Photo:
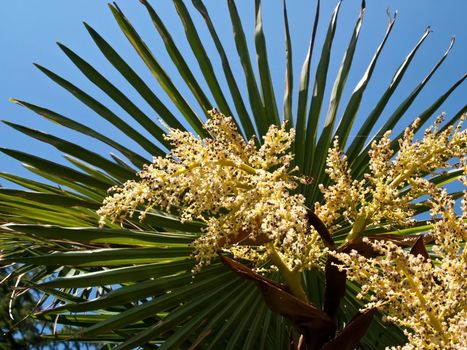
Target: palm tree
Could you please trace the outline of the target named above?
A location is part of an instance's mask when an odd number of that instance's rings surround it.
[[[196,221],[182,223],[176,210],[168,212],[152,208],[143,221],[129,218],[121,225],[110,223],[99,229],[97,211],[107,195],[108,188],[136,178],[136,172],[149,162],[144,156],[89,126],[41,106],[15,99],[14,102],[53,122],[106,144],[117,152],[108,158],[96,153],[82,145],[11,122],[6,123],[17,131],[53,146],[63,153],[70,164],[64,165],[19,150],[1,149],[4,153],[22,162],[27,169],[45,179],[41,182],[3,172],[0,176],[24,189],[0,188],[0,220],[4,221],[0,241],[3,264],[13,267],[10,279],[17,279],[20,288],[32,288],[42,293],[49,306],[36,312],[34,318],[61,325],[64,330],[45,337],[62,340],[73,338],[81,341],[108,343],[119,349],[186,348],[227,349],[287,348],[297,335],[289,318],[272,311],[253,282],[234,273],[218,259],[194,276],[191,242],[201,235],[204,223]],[[232,115],[246,139],[254,135],[259,143],[271,124],[279,125],[284,120],[296,130],[294,149],[296,163],[303,175],[313,178],[312,185],[299,187],[309,207],[323,199],[318,184],[330,182],[325,172],[327,151],[336,135],[351,162],[352,174],[359,180],[368,168],[368,152],[371,143],[396,126],[450,52],[453,42],[427,75],[394,110],[387,120],[381,120],[382,114],[420,47],[429,34],[427,30],[394,74],[393,79],[362,124],[356,127],[359,138],[351,139],[349,135],[359,112],[360,103],[394,24],[394,18],[390,17],[387,30],[361,79],[346,103],[342,98],[358,42],[365,6],[364,0],[326,106],[324,99],[326,86],[330,80],[328,71],[341,1],[334,9],[320,53],[315,44],[318,29],[319,1],[317,1],[309,48],[298,80],[293,75],[291,38],[286,3],[283,8],[286,52],[286,77],[282,107],[277,103],[269,65],[259,0],[255,1],[255,46],[258,66],[254,68],[239,12],[233,0],[227,0],[237,53],[226,52],[212,21],[212,15],[200,0],[192,0],[193,6],[203,18],[217,52],[209,54],[192,19],[195,15],[182,0],[173,0],[174,5],[202,74],[201,78],[195,76],[162,20],[147,1],[141,1],[163,41],[168,54],[196,100],[196,105],[190,105],[129,20],[115,3],[108,5],[122,31],[178,111],[174,114],[108,42],[89,25],[85,25],[92,39],[107,60],[171,129],[191,130],[205,137],[202,121],[206,118],[196,110],[207,112],[215,107],[226,115]],[[163,156],[169,147],[162,128],[119,89],[69,47],[58,45],[78,69],[132,118],[130,123],[71,82],[41,65],[36,65],[43,73],[116,128],[143,150],[155,156]],[[359,344],[362,349],[376,349],[404,343],[405,337],[399,327],[382,321],[382,315],[377,314]],[[356,297],[358,286],[348,281],[337,316],[337,328],[347,325],[363,304]],[[318,309],[322,308],[325,276],[322,270],[314,269],[303,273],[305,291],[311,303]],[[465,75],[437,97],[420,115],[420,129],[465,79]],[[241,86],[231,67],[232,59],[239,59],[247,86]],[[436,176],[433,180],[441,184],[450,182],[462,173],[456,170]],[[332,239],[337,246],[343,243],[352,226],[344,225]],[[371,233],[397,234],[401,228],[372,227]],[[402,232],[407,235],[426,231],[426,226],[422,223]],[[445,125],[453,125],[467,109],[464,105]],[[222,64],[222,72],[215,71],[210,58],[215,54]],[[311,77],[311,61],[316,54],[318,64],[315,77]],[[219,80],[222,73],[229,89],[221,89]],[[371,137],[367,136],[382,121],[382,126]],[[202,78],[209,89],[209,95],[200,85]],[[145,134],[133,126],[135,122],[145,129]],[[319,129],[321,115],[324,115],[324,127]],[[266,277],[277,280],[278,276],[271,274]],[[421,207],[419,213],[427,212],[428,208]],[[397,152],[397,141],[392,145]]]

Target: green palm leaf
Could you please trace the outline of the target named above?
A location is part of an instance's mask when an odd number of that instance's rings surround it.
[[[148,155],[163,156],[170,146],[158,121],[147,113],[92,65],[66,46],[58,45],[83,75],[119,106],[132,120],[118,114],[72,83],[47,68],[35,65],[50,79],[69,92],[101,118],[127,137],[128,143],[122,144],[78,120],[22,100],[12,100],[46,119],[103,143],[117,153],[107,157],[66,139],[11,122],[4,123],[30,137],[55,147],[70,164],[57,163],[30,153],[3,148],[2,152],[24,163],[25,168],[44,179],[39,181],[1,172],[0,177],[22,188],[0,188],[0,239],[1,263],[14,267],[9,279],[21,276],[20,287],[37,289],[52,303],[34,316],[39,319],[72,327],[77,333],[60,333],[50,338],[108,342],[117,349],[152,348],[255,349],[288,347],[295,334],[289,321],[269,310],[252,281],[241,279],[217,261],[193,276],[192,242],[201,235],[204,224],[198,221],[182,222],[176,209],[169,213],[153,207],[140,222],[137,213],[119,225],[107,221],[104,228],[97,227],[99,218],[95,211],[106,197],[108,188],[136,178],[136,173],[148,160]],[[377,63],[395,22],[391,17],[385,34],[366,70],[346,102],[343,98],[355,57],[366,5],[363,1],[336,78],[332,81],[329,73],[341,5],[339,1],[330,19],[321,49],[315,47],[321,3],[317,0],[310,42],[301,70],[298,86],[294,86],[293,43],[285,0],[283,4],[286,67],[283,105],[278,105],[271,67],[261,1],[255,0],[253,41],[258,65],[253,65],[241,14],[233,0],[227,0],[236,52],[227,52],[207,9],[201,0],[192,0],[193,10],[180,0],[172,1],[202,75],[198,78],[157,11],[145,0],[143,5],[180,76],[197,103],[192,106],[149,46],[116,4],[109,4],[110,10],[121,30],[173,105],[165,105],[163,96],[157,96],[151,88],[152,81],[146,82],[96,30],[85,24],[91,38],[104,57],[170,128],[186,130],[190,127],[203,138],[208,135],[202,124],[204,117],[196,114],[200,107],[205,115],[213,106],[234,118],[245,138],[255,135],[258,145],[272,123],[278,125],[285,120],[296,129],[294,149],[295,161],[302,173],[314,179],[313,185],[298,188],[305,195],[308,207],[321,198],[318,185],[329,182],[325,170],[327,151],[336,135],[349,156],[352,173],[359,179],[368,168],[368,151],[372,142],[397,124],[450,53],[454,41],[428,74],[392,112],[387,120],[380,119],[422,44],[430,34],[428,28],[396,71],[390,83],[357,132],[365,137],[348,140],[367,87],[377,69]],[[361,343],[361,348],[372,349],[403,343],[405,338],[400,328],[383,322],[379,314]],[[336,319],[340,326],[346,325],[364,304],[356,298],[360,287],[347,281],[347,289]],[[323,271],[313,270],[303,273],[307,296],[319,307],[323,305]],[[407,235],[426,232],[431,224],[421,221],[410,228],[387,228],[383,226],[365,230],[364,235],[381,234]],[[434,101],[429,101],[420,117],[425,123],[465,80],[464,75]],[[433,176],[430,181],[441,187],[462,175],[457,170]],[[196,18],[200,14],[217,52],[211,53],[200,34]],[[338,243],[343,242],[351,227],[344,224],[332,238]],[[246,85],[241,86],[232,65],[233,60],[241,65]],[[416,203],[417,213],[427,213],[426,202]],[[447,124],[455,123],[466,110],[464,106]],[[310,82],[313,59],[317,62],[315,78]],[[218,58],[222,67],[223,78],[214,68]],[[332,84],[329,103],[325,104],[326,88]],[[130,143],[139,146],[146,154],[131,149]],[[374,135],[369,134],[378,123],[383,124]],[[396,151],[401,133],[392,142]],[[222,90],[222,78],[229,89]],[[318,130],[322,116],[325,126]],[[312,57],[320,49],[320,57]],[[271,278],[281,280],[274,273]]]

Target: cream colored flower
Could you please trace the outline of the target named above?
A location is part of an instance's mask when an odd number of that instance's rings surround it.
[[[264,246],[253,243],[268,240],[269,249],[274,249],[290,270],[303,270],[315,264],[323,252],[317,233],[309,227],[306,217],[307,210],[303,195],[291,193],[303,179],[293,175],[294,169],[289,168],[293,158],[290,149],[294,136],[294,130],[287,131],[284,124],[280,127],[271,125],[260,148],[256,150],[253,140],[246,142],[238,132],[233,120],[213,110],[210,119],[204,126],[211,137],[201,139],[188,132],[172,129],[166,137],[174,147],[165,158],[157,157],[139,173],[140,181],[129,181],[122,186],[111,189],[112,195],[106,198],[98,212],[102,226],[108,218],[119,223],[139,211],[141,221],[154,206],[169,211],[172,207],[179,208],[182,222],[195,219],[203,221],[206,225],[203,235],[193,243],[195,250],[194,255],[200,266],[208,264],[220,249],[231,249],[236,256],[253,260],[258,263],[263,262],[268,253]],[[247,249],[236,247],[246,240],[253,242]]]
[[[369,168],[370,172],[364,175],[363,179],[359,181],[352,179],[346,156],[341,152],[337,138],[327,157],[327,172],[333,184],[327,187],[320,186],[324,199],[324,203],[315,203],[315,213],[325,222],[332,232],[339,227],[336,223],[339,219],[343,218],[352,225],[352,230],[349,234],[348,239],[356,238],[367,226],[382,223],[386,225],[408,225],[413,221],[412,217],[414,213],[411,202],[423,194],[424,188],[418,187],[421,179],[439,169],[451,168],[450,159],[462,157],[467,153],[467,130],[461,130],[462,124],[467,115],[464,115],[456,127],[451,126],[440,132],[439,128],[442,118],[438,118],[433,126],[427,129],[422,140],[414,142],[414,134],[421,121],[417,120],[406,129],[403,136],[399,142],[401,148],[396,155],[391,148],[390,132],[386,132],[380,140],[371,144]],[[400,196],[401,190],[409,186],[410,191]]]
[[[382,254],[375,258],[366,258],[353,251],[349,254],[333,253],[342,263],[340,269],[345,270],[349,279],[357,282],[362,286],[358,297],[368,300],[365,308],[378,307],[386,316],[386,320],[407,328],[408,343],[402,347],[397,347],[393,349],[467,349],[467,252],[463,246],[467,237],[467,212],[465,203],[467,199],[467,191],[464,192],[463,213],[459,216],[455,213],[454,202],[444,189],[437,188],[426,180],[419,180],[419,184],[432,198],[429,202],[431,209],[431,214],[435,220],[430,234],[434,237],[435,243],[431,249],[433,260],[427,260],[421,255],[416,256],[390,242],[372,242],[373,247]]]

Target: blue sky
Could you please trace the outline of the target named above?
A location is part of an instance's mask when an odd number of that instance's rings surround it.
[[[106,61],[94,44],[82,24],[85,20],[115,47],[134,69],[138,72],[173,112],[170,102],[120,31],[107,7],[107,1],[95,0],[68,1],[56,0],[30,1],[1,1],[0,42],[0,119],[12,121],[56,135],[108,155],[110,149],[89,139],[46,121],[28,111],[9,102],[10,96],[49,108],[99,130],[109,136],[138,150],[133,144],[107,124],[97,119],[92,112],[73,97],[53,83],[33,66],[31,62],[37,62],[63,76],[107,105],[119,115],[124,115],[114,103],[80,73],[54,43],[59,41],[75,51],[118,86],[142,109],[157,120],[153,112]],[[383,53],[363,100],[359,116],[363,117],[369,112],[391,80],[393,73],[424,32],[426,26],[431,25],[433,31],[422,47],[397,91],[386,108],[385,115],[389,115],[394,109],[423,78],[448,47],[451,35],[456,35],[456,45],[444,65],[433,78],[405,117],[406,122],[412,119],[466,72],[467,50],[467,33],[464,16],[467,11],[467,0],[451,0],[442,2],[435,0],[368,0],[362,32],[344,98],[347,99],[363,73],[386,29],[386,7],[392,11],[398,10],[396,25]],[[284,75],[284,52],[282,12],[282,1],[265,0],[263,13],[277,101],[281,105],[283,97]],[[161,40],[142,6],[135,1],[118,1],[119,5],[141,34],[187,100],[195,105],[194,100],[167,55]],[[314,15],[314,1],[290,0],[288,6],[292,35],[295,72],[295,89],[306,50]],[[335,77],[359,10],[359,1],[345,0],[341,11],[329,76]],[[227,8],[223,0],[205,1],[225,46],[242,87],[243,81],[240,65],[236,57]],[[51,147],[29,139],[1,124],[0,129],[0,146],[19,149],[56,161],[61,161],[61,155]],[[185,40],[183,29],[171,1],[151,1],[175,38],[194,73],[199,73],[198,67]],[[249,43],[253,45],[253,1],[237,1]],[[452,115],[465,105],[467,86],[465,82],[440,110]],[[319,51],[331,13],[337,1],[323,0],[321,20],[315,52]],[[219,61],[203,21],[195,10],[191,12],[212,57],[216,69],[221,72]],[[28,174],[17,161],[0,154],[0,170],[24,175]],[[333,85],[328,82],[328,93]],[[325,99],[324,112],[328,109]],[[191,2],[186,5],[192,10]],[[221,73],[221,83],[225,86]]]

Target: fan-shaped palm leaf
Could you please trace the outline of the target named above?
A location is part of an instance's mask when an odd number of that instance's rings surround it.
[[[136,151],[87,125],[43,107],[19,100],[12,101],[49,120],[103,143],[117,151],[109,159],[71,141],[10,122],[6,124],[24,134],[51,145],[64,154],[69,166],[17,150],[0,149],[6,154],[24,163],[26,168],[45,179],[41,182],[1,172],[2,178],[18,185],[23,189],[0,189],[0,220],[9,223],[2,226],[0,245],[3,264],[10,264],[15,268],[10,278],[21,277],[21,286],[42,290],[49,305],[34,317],[72,327],[77,333],[50,335],[60,339],[73,338],[115,344],[117,349],[187,348],[230,349],[287,348],[290,340],[289,321],[269,310],[252,282],[238,277],[219,262],[192,276],[191,242],[200,235],[203,222],[181,223],[176,211],[168,214],[153,208],[144,221],[129,218],[122,226],[108,223],[104,229],[97,228],[98,218],[96,213],[109,188],[133,177],[148,160]],[[285,35],[286,77],[283,106],[279,108],[275,95],[279,88],[272,83],[262,19],[261,0],[255,0],[255,24],[254,43],[257,65],[252,62],[241,18],[234,0],[227,1],[237,53],[226,52],[208,11],[201,0],[192,0],[194,8],[189,10],[183,1],[173,0],[174,6],[183,26],[187,41],[201,70],[201,77],[196,75],[158,14],[147,1],[142,1],[176,68],[198,105],[192,106],[125,15],[115,3],[108,5],[121,30],[171,101],[170,107],[151,88],[112,46],[89,25],[84,24],[92,39],[105,58],[149,105],[155,114],[171,128],[192,129],[201,136],[207,135],[202,125],[205,116],[197,113],[216,107],[223,113],[234,117],[245,137],[257,136],[256,142],[260,143],[270,124],[279,125],[283,119],[296,128],[295,161],[302,173],[315,179],[312,185],[301,187],[309,206],[322,198],[317,185],[328,181],[324,170],[327,152],[335,136],[339,136],[342,147],[347,150],[354,175],[360,178],[367,169],[369,144],[396,125],[449,54],[453,43],[421,82],[400,104],[372,137],[349,138],[363,97],[395,22],[395,17],[390,16],[387,31],[347,102],[342,98],[355,55],[365,9],[364,0],[337,75],[333,83],[329,103],[325,102],[325,90],[331,83],[329,68],[341,1],[337,4],[329,23],[322,48],[315,47],[320,9],[318,0],[309,47],[298,82],[294,82],[291,37],[285,1],[283,7]],[[164,155],[169,145],[157,120],[147,114],[93,66],[64,44],[58,44],[64,53],[84,75],[134,120],[129,121],[63,77],[42,66],[36,65],[42,72],[147,152],[155,156]],[[430,33],[428,28],[395,72],[391,82],[357,131],[359,135],[368,135],[381,120],[382,114],[417,52]],[[378,315],[360,344],[363,349],[374,349],[403,342],[404,336],[398,327],[384,323]],[[362,304],[356,298],[358,286],[348,283],[337,317],[339,326],[349,322]],[[323,305],[324,274],[313,269],[304,273],[306,292],[317,308]],[[420,116],[424,124],[464,80],[463,76],[432,102]],[[208,52],[191,17],[201,15],[217,51]],[[383,228],[369,230],[367,234],[390,233],[406,235],[425,231],[428,225],[421,223],[409,229],[388,232]],[[458,171],[439,175],[431,180],[439,185],[448,182],[461,175]],[[242,86],[231,65],[231,60],[239,60],[247,86]],[[336,243],[342,243],[351,228],[344,225],[333,237]],[[310,80],[312,58],[319,53],[315,78]],[[223,72],[216,71],[211,62],[220,59]],[[452,124],[465,112],[464,108],[448,122]],[[319,130],[320,116],[324,116],[324,128]],[[228,89],[222,90],[220,81],[225,79]],[[429,210],[421,204],[418,213]],[[141,133],[135,123],[148,132]]]

